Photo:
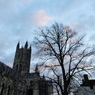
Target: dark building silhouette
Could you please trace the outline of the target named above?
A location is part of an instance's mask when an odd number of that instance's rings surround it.
[[[77,90],[74,95],[95,95],[95,79],[91,80],[93,79],[89,79],[87,74],[84,74],[84,78],[81,85],[80,86]]]
[[[44,76],[40,76],[40,73],[38,69],[38,67],[36,64],[35,72],[31,73],[28,71],[30,71],[30,67],[31,53],[31,47],[32,46],[28,47],[28,43],[27,41],[24,47],[20,47],[20,43],[17,44],[14,60],[13,64],[13,68],[11,68],[3,63],[1,61],[0,64],[0,95],[52,95],[53,90],[52,83],[50,80],[46,80]]]

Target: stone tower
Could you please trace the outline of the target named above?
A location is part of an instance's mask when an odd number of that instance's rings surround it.
[[[30,69],[30,65],[31,53],[31,45],[28,49],[28,42],[26,42],[25,46],[21,48],[20,47],[20,43],[17,44],[15,55],[13,66],[14,69],[19,72],[22,76],[27,77],[28,74]]]

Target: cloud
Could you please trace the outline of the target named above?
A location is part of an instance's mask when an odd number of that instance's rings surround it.
[[[83,14],[87,16],[91,16],[90,15],[95,13],[94,11],[93,13],[95,1],[91,0],[78,0],[80,1],[76,0],[65,0],[65,1],[60,3],[58,0],[55,5],[56,15],[54,11],[54,13],[56,17],[55,18],[56,21],[59,21],[65,24],[68,24],[66,23],[71,22],[77,19],[78,19],[79,15]]]
[[[71,0],[73,1],[69,0],[64,1],[66,2],[60,3],[62,4],[57,3],[56,6],[60,5],[60,7],[56,7],[58,11],[59,12],[67,16],[71,16],[68,14],[73,14],[73,13],[81,11],[79,12],[81,12],[85,10],[86,9],[90,10],[88,9],[92,4],[93,0],[82,0],[76,1],[78,0]],[[74,15],[75,15],[75,14],[74,13]]]
[[[7,18],[7,17],[15,14],[16,15],[17,14],[28,7],[32,2],[32,0],[15,0],[17,1],[13,0],[7,0],[9,1],[5,0],[0,0],[0,15],[1,13],[0,17],[4,19],[3,20]],[[1,20],[2,20],[2,19],[1,18]]]
[[[85,15],[85,16],[80,17],[73,21],[68,23],[69,27],[70,25],[71,27],[79,32],[85,32],[86,31],[87,33],[91,33],[90,32],[94,33],[95,22],[94,24],[95,20],[95,16],[94,15],[90,15],[90,16]]]
[[[80,18],[77,18],[77,19],[73,21],[68,23],[69,26],[81,35],[82,33],[82,35],[86,35],[85,38],[86,45],[87,44],[91,44],[95,43],[93,42],[95,39],[94,35],[95,37],[95,30],[94,32],[95,28],[95,22],[94,24],[95,20],[95,16],[91,14],[92,15],[83,15],[78,17]]]
[[[34,12],[30,12],[30,21],[36,26],[45,26],[51,19],[52,21],[52,17],[50,17],[44,10],[37,10]]]

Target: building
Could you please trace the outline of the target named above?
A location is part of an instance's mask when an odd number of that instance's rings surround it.
[[[88,75],[86,74],[85,73],[83,81],[79,88],[78,88],[76,92],[74,92],[74,95],[95,95],[95,80],[90,80],[88,79]]]
[[[30,72],[30,68],[31,52],[31,47],[32,46],[28,47],[28,42],[26,42],[25,46],[21,48],[20,47],[20,43],[17,44],[14,60],[13,64],[13,68],[11,68],[3,63],[1,61],[0,64],[0,95],[52,95],[53,88],[52,86],[52,82],[50,80],[46,80],[44,76],[40,76],[40,74],[38,70],[38,66],[36,66],[35,71],[34,73],[30,73],[29,70]]]

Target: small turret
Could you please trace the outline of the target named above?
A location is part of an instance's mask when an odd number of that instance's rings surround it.
[[[38,77],[39,75],[38,65],[36,63],[35,73]]]
[[[43,74],[43,79],[45,79],[45,76]]]
[[[31,52],[31,44],[29,48],[30,50]]]
[[[36,74],[38,71],[38,65],[36,65],[35,72]]]
[[[18,43],[16,49],[19,49],[20,45],[18,41]]]
[[[27,50],[28,46],[28,42],[26,41],[25,47]]]

